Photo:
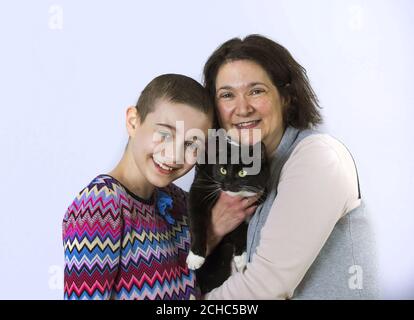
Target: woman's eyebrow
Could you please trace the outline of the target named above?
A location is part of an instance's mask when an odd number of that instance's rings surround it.
[[[246,87],[253,87],[257,85],[262,85],[268,87],[268,85],[262,82],[251,82],[246,85]],[[224,86],[223,86],[217,89],[217,91],[222,90],[228,90],[235,89],[232,86],[226,85]]]
[[[264,83],[260,82],[253,82],[251,83],[247,86],[252,87],[258,85],[262,85],[267,87],[269,86]]]
[[[217,91],[220,90],[227,90],[234,89],[230,86],[226,85],[227,86],[223,86],[217,89]]]

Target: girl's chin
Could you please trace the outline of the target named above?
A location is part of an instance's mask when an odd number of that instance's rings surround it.
[[[148,182],[149,180],[150,184],[157,188],[163,188],[169,185],[173,180],[173,179],[166,178],[164,177],[160,177],[159,175],[153,174],[155,175],[151,175],[151,177],[148,177]]]

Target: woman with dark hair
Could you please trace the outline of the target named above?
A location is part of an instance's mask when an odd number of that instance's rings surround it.
[[[224,43],[211,55],[204,67],[205,86],[214,102],[219,126],[234,133],[244,130],[260,129],[261,135],[271,166],[267,198],[257,209],[249,223],[247,239],[247,266],[240,272],[235,273],[222,285],[206,294],[205,299],[343,299],[378,298],[375,260],[370,226],[362,202],[357,171],[352,156],[343,144],[331,136],[317,131],[317,127],[322,121],[317,98],[309,83],[305,70],[284,47],[265,37],[258,35],[251,35],[243,39],[235,38]],[[223,192],[212,211],[212,219],[207,252],[211,252],[224,235],[231,231],[246,218],[247,214],[237,202],[241,203],[249,199],[233,199]]]

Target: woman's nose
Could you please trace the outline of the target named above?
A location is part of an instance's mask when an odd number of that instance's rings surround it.
[[[249,100],[244,97],[240,97],[237,102],[236,111],[236,115],[241,117],[245,117],[250,115],[254,110],[253,106],[250,104]]]

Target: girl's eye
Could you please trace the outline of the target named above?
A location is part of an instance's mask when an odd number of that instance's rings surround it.
[[[238,173],[239,176],[241,177],[245,177],[247,174],[248,173],[244,170],[240,170]]]
[[[227,170],[223,167],[220,167],[220,172],[222,175],[226,175],[227,174]]]
[[[159,131],[158,133],[164,141],[171,140],[172,136],[170,133],[162,131]]]

